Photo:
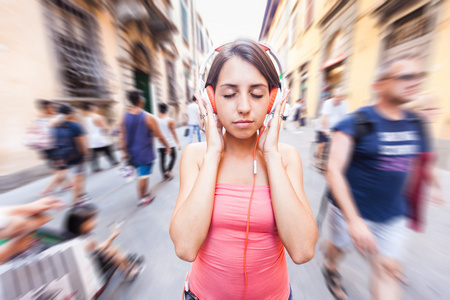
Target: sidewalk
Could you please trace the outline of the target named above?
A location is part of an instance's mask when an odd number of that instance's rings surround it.
[[[157,198],[149,206],[142,208],[136,207],[136,182],[128,183],[117,174],[118,167],[94,174],[89,174],[87,182],[87,190],[100,209],[99,224],[93,235],[99,240],[105,240],[109,234],[108,225],[115,221],[124,221],[121,233],[114,244],[127,251],[133,251],[146,255],[147,269],[133,285],[116,287],[112,285],[100,299],[180,299],[185,275],[190,268],[190,264],[177,258],[168,231],[168,227],[178,192],[179,182],[179,162],[182,154],[179,150],[174,170],[175,178],[171,181],[163,181],[159,169],[159,161],[155,161],[154,169],[149,183]],[[405,295],[404,299],[450,299],[450,256],[447,251],[450,247],[450,209],[448,204],[444,207],[429,206],[427,215],[428,225],[425,234],[411,233],[407,243],[407,248],[404,256],[405,264],[405,273],[410,284],[404,287]],[[320,249],[322,237],[316,248],[316,255],[313,260],[305,264],[298,266],[288,259],[289,274],[293,292],[293,299],[322,300],[333,300],[326,287],[320,271],[323,259]],[[325,184],[323,176],[317,173],[310,163],[310,144],[314,137],[314,131],[310,128],[299,131],[292,129],[291,122],[286,130],[281,129],[280,142],[288,143],[296,147],[300,153],[303,162],[304,184],[306,195],[316,216]],[[368,288],[368,264],[354,251],[344,260],[341,271],[343,280],[351,299],[370,299]],[[7,205],[25,203],[38,199],[38,192],[44,188],[50,177],[46,177],[0,195],[0,205]],[[60,211],[48,226],[61,227],[64,213]],[[188,138],[183,136],[184,126],[176,129],[183,148],[186,146]],[[57,195],[69,205],[71,199],[69,191]],[[442,170],[443,182],[450,183],[450,172]],[[448,200],[450,193],[450,184],[443,186]],[[103,168],[110,165],[102,157],[101,164]],[[326,222],[323,228],[325,237],[328,231]]]

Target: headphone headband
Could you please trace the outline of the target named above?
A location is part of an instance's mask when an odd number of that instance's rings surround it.
[[[206,82],[203,77],[205,72],[208,61],[213,57],[216,52],[220,52],[225,46],[229,44],[234,43],[234,42],[228,42],[212,49],[205,57],[203,61],[200,66],[199,73],[199,81],[198,79],[199,86],[199,90],[202,90],[206,88]],[[279,73],[278,73],[282,91],[285,90],[285,83],[283,70],[279,59],[277,54],[268,46],[258,42],[257,43],[264,51],[269,53],[272,56]]]

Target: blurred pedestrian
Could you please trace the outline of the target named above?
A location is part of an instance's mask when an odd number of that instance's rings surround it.
[[[34,238],[30,235],[36,229],[50,221],[51,219],[47,212],[53,209],[60,209],[64,207],[64,204],[58,199],[46,197],[27,204],[11,206],[0,207],[0,264],[16,256],[31,247],[33,244]],[[1,240],[8,240],[5,242]]]
[[[177,149],[181,151],[180,141],[179,143],[178,137],[175,130],[175,122],[172,118],[168,117],[168,105],[164,103],[158,103],[158,112],[159,112],[157,121],[158,121],[159,128],[162,134],[171,148],[170,159],[166,166],[166,149],[164,145],[158,140],[156,142],[156,147],[158,150],[160,158],[160,164],[161,172],[165,179],[171,179],[174,177],[172,171],[174,165],[176,160],[177,153]]]
[[[53,155],[55,148],[55,142],[53,132],[53,126],[57,125],[60,119],[57,115],[57,105],[49,100],[39,99],[36,102],[36,106],[38,110],[38,116],[27,130],[25,141],[26,146],[31,149],[39,152],[41,158],[47,161],[48,167],[55,171]],[[73,187],[67,177],[62,180],[65,182],[63,190]],[[55,191],[46,190],[45,188],[40,194],[45,196],[50,194]]]
[[[125,280],[131,281],[137,278],[141,273],[145,266],[143,256],[135,254],[126,254],[117,247],[111,245],[120,233],[120,229],[116,228],[105,241],[99,242],[89,236],[97,225],[97,218],[99,211],[97,207],[92,203],[83,202],[71,207],[66,214],[65,219],[65,230],[63,233],[64,241],[78,237],[85,237],[85,249],[92,257],[103,274],[108,273],[110,270],[119,269],[123,275]]]
[[[157,120],[153,115],[143,110],[145,102],[141,91],[137,90],[127,91],[127,97],[132,106],[129,110],[124,113],[121,122],[121,148],[123,151],[123,159],[128,162],[136,168],[138,179],[138,193],[139,199],[136,205],[140,206],[149,204],[156,196],[151,194],[147,191],[148,184],[148,180],[153,170],[153,163],[156,157],[154,151],[154,137],[158,138],[166,148],[166,155],[171,153],[170,146],[162,135],[159,128]]]
[[[51,124],[51,120],[56,117],[55,106],[53,102],[43,99],[37,99],[36,102],[36,106],[38,110],[38,117],[34,120],[32,124],[28,129],[26,134],[25,143],[28,148],[39,151],[41,157],[46,160],[50,159],[52,150],[54,147],[54,141],[52,133]]]
[[[299,115],[299,126],[301,127],[305,127],[306,125],[307,111],[307,107],[304,99],[303,98],[300,102]]]
[[[53,132],[55,143],[55,148],[52,154],[53,163],[56,170],[56,173],[44,192],[53,192],[64,180],[69,170],[72,169],[74,173],[73,186],[73,203],[88,199],[88,196],[85,192],[85,160],[89,155],[85,133],[84,129],[80,124],[76,123],[75,109],[69,104],[60,104],[59,111],[62,117],[53,128]]]
[[[112,140],[110,134],[111,128],[107,124],[105,119],[102,115],[98,114],[98,107],[94,104],[87,102],[82,103],[83,116],[83,120],[87,134],[88,145],[90,150],[91,156],[91,160],[92,168],[93,172],[97,172],[101,171],[98,161],[98,156],[100,153],[104,153],[112,166],[116,166],[118,163],[113,153]]]
[[[286,103],[285,109],[283,113],[282,121],[282,125],[283,129],[286,129],[286,126],[287,120],[291,112],[291,108],[289,104],[290,103]]]
[[[292,108],[293,112],[293,121],[295,125],[295,128],[298,128],[298,123],[300,115],[300,108],[301,104],[300,103],[301,99],[300,99],[296,101],[296,102]]]
[[[329,147],[328,147],[330,131],[330,128],[333,128],[347,113],[347,104],[345,98],[345,90],[342,88],[338,88],[332,98],[325,101],[322,105],[320,121],[316,133],[316,142],[318,143],[316,155],[315,154],[316,160],[315,164],[319,170],[325,170],[327,161],[328,154],[327,152]]]
[[[186,111],[187,111],[188,118],[189,134],[189,143],[192,143],[193,139],[193,135],[196,131],[197,134],[198,142],[201,142],[200,126],[201,122],[200,117],[200,112],[197,103],[197,98],[193,97],[191,102],[187,107]]]
[[[327,180],[332,192],[331,199],[332,203],[330,211],[331,239],[326,245],[323,273],[328,287],[336,299],[348,299],[338,272],[338,263],[352,244],[367,258],[371,265],[371,275],[370,288],[373,299],[401,299],[401,287],[398,282],[404,280],[401,267],[401,257],[405,239],[406,229],[405,224],[406,202],[403,192],[407,177],[415,160],[421,152],[428,152],[429,147],[420,120],[411,111],[403,110],[401,106],[415,97],[425,76],[422,68],[415,59],[400,59],[388,62],[378,69],[373,86],[377,99],[374,105],[366,106],[349,115],[333,127],[332,141],[327,174]]]
[[[200,104],[201,118],[205,120],[206,143],[189,144],[183,151],[180,172],[180,187],[170,226],[170,233],[177,254],[181,259],[193,262],[188,281],[185,286],[185,299],[274,299],[285,300],[292,299],[287,269],[285,249],[295,263],[300,264],[312,259],[317,238],[317,230],[311,210],[303,190],[301,160],[296,148],[278,142],[282,116],[287,94],[282,95],[267,128],[264,124],[265,118],[272,108],[270,101],[281,86],[280,77],[270,57],[259,44],[251,41],[236,41],[220,47],[212,63],[206,82],[210,95],[214,91],[215,96],[211,96],[215,109],[202,98]]]

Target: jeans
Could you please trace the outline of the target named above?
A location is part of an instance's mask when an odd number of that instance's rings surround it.
[[[160,148],[158,149],[160,156],[160,164],[161,174],[164,175],[167,171],[171,171],[175,163],[177,154],[177,151],[175,147],[171,147],[172,152],[171,150],[170,159],[168,164],[166,167],[166,148]]]
[[[193,132],[195,131],[197,132],[198,142],[201,142],[201,138],[199,125],[189,125],[189,143],[192,143],[193,139]]]
[[[94,172],[100,170],[98,163],[98,154],[102,152],[106,154],[106,156],[111,164],[111,165],[115,165],[118,163],[112,152],[111,145],[97,148],[93,148],[91,152],[92,154],[91,160],[92,168]]]

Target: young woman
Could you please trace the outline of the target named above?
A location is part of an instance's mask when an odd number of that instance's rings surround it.
[[[180,170],[180,189],[170,226],[170,234],[175,246],[176,253],[181,259],[193,262],[189,278],[189,285],[185,290],[186,299],[276,299],[283,300],[292,299],[285,256],[285,248],[295,263],[300,264],[312,259],[318,234],[314,219],[303,189],[302,166],[300,157],[296,149],[291,146],[278,143],[279,132],[286,95],[275,111],[274,116],[265,130],[263,124],[269,104],[269,94],[272,89],[281,87],[279,77],[269,56],[258,43],[248,41],[238,41],[223,46],[212,63],[206,84],[214,89],[217,120],[211,107],[204,98],[198,100],[202,118],[205,122],[206,142],[187,145],[182,155]],[[254,158],[256,162],[256,175],[254,175]]]

